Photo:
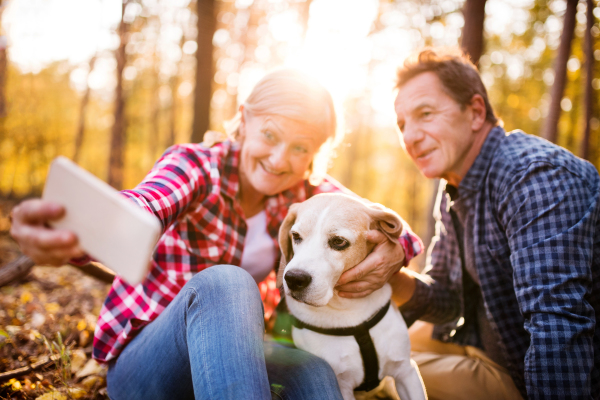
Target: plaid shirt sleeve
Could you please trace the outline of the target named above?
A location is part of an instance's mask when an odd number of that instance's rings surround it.
[[[459,317],[461,310],[461,303],[459,290],[449,278],[448,266],[455,248],[445,228],[445,222],[440,211],[446,207],[446,198],[443,191],[443,187],[441,184],[436,201],[434,217],[436,221],[435,234],[429,247],[425,271],[421,274],[416,274],[416,283],[415,290],[411,299],[399,308],[408,326],[418,319],[436,324],[443,324],[454,320]]]
[[[513,272],[514,289],[525,323],[524,327],[530,335],[530,345],[525,357],[525,380],[528,396],[532,399],[591,398],[591,371],[594,366],[594,354],[593,339],[596,320],[595,312],[589,301],[592,290],[592,263],[599,194],[598,175],[594,168],[588,164],[588,170],[570,171],[565,168],[538,162],[512,177],[498,192],[496,208],[499,222],[505,230]]]
[[[140,207],[155,215],[161,222],[163,226],[163,232],[182,214],[193,204],[205,197],[211,190],[213,177],[209,175],[207,171],[211,171],[209,158],[201,159],[196,152],[184,145],[176,145],[167,150],[140,184],[133,190],[122,190],[121,194],[134,202]],[[210,165],[202,165],[206,163]]]

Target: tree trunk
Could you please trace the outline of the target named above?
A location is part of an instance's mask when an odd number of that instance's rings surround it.
[[[73,161],[78,164],[80,156],[81,149],[84,137],[85,127],[85,114],[87,106],[89,102],[90,93],[91,91],[90,87],[86,83],[86,90],[83,97],[80,105],[79,120],[78,128],[76,133],[75,142],[75,148],[74,150]],[[95,56],[90,59],[89,64],[89,71],[88,76],[93,70],[95,63],[97,57]]]
[[[576,11],[578,0],[567,0],[567,6],[564,18],[563,30],[554,69],[555,73],[554,81],[551,91],[551,102],[548,115],[546,118],[542,132],[542,137],[556,144],[558,130],[558,123],[560,116],[561,105],[560,105],[563,95],[566,82],[567,68],[567,63],[571,53],[571,46],[576,20]]]
[[[586,72],[584,102],[584,106],[585,120],[583,138],[580,150],[580,156],[585,159],[589,159],[589,144],[591,120],[593,116],[593,110],[594,98],[593,100],[594,91],[592,86],[592,82],[594,73],[594,46],[592,32],[595,18],[593,14],[594,4],[593,0],[587,0],[587,24],[585,34],[585,39],[584,48],[586,64],[585,66]]]
[[[2,36],[0,31],[0,118],[5,117],[7,113],[6,96],[6,80],[8,60],[7,59],[7,47],[8,41],[6,36]],[[0,0],[0,27],[1,29],[2,13],[3,9],[7,5],[3,4],[3,0]]]
[[[150,136],[149,151],[152,162],[156,161],[158,154],[160,143],[160,116],[161,110],[160,93],[160,85],[161,87],[160,77],[158,53],[156,48],[155,53],[153,76],[153,85],[149,119],[150,121]]]
[[[22,255],[15,260],[1,267],[0,268],[0,287],[24,277],[29,273],[31,269],[34,265],[34,262],[26,256]]]
[[[0,267],[0,287],[16,281],[26,276],[35,264],[30,258],[24,255],[21,255],[16,259]],[[86,274],[106,283],[112,283],[115,277],[115,273],[103,265],[97,262],[91,262],[82,266],[74,266]]]
[[[169,122],[169,136],[168,140],[167,147],[171,146],[175,144],[177,139],[177,115],[179,108],[179,100],[178,90],[180,82],[179,77],[183,70],[183,56],[180,60],[177,65],[177,72],[172,76],[171,76],[169,81],[171,92],[171,102]],[[183,47],[186,39],[183,33],[180,42],[180,49],[183,54]]]
[[[123,0],[122,7],[122,18],[118,29],[120,40],[120,45],[116,51],[117,71],[117,84],[115,90],[114,113],[114,120],[111,135],[108,179],[108,183],[116,189],[121,189],[123,184],[124,149],[126,124],[125,117],[125,100],[123,90],[123,72],[126,62],[126,54],[125,50],[127,42],[127,24],[123,19],[125,9],[129,0]]]
[[[215,0],[197,0],[197,48],[196,57],[197,63],[193,127],[191,141],[197,143],[202,141],[205,132],[209,129],[210,123],[210,105],[212,93],[213,69],[213,46],[212,41],[216,26],[215,11]]]
[[[464,26],[462,32],[461,47],[466,54],[468,54],[473,64],[477,65],[483,52],[484,42],[483,36],[484,30],[485,10],[486,0],[466,0],[463,10],[464,20]]]

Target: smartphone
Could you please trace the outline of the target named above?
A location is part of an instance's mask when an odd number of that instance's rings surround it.
[[[73,231],[77,235],[81,248],[98,261],[114,271],[132,285],[141,282],[147,274],[154,248],[161,234],[161,224],[158,218],[137,206],[109,185],[65,157],[60,156],[53,160],[46,180],[42,198],[65,206],[65,214],[63,218],[50,222],[51,227]]]

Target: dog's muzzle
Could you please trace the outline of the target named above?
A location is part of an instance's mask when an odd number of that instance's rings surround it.
[[[284,276],[288,288],[293,291],[301,291],[307,287],[308,287],[312,280],[312,276],[306,272],[299,270],[291,270],[286,272]]]

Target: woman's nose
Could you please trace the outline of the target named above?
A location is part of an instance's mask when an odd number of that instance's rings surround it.
[[[288,155],[287,148],[284,144],[280,144],[274,148],[269,159],[271,166],[279,171],[285,169],[287,165],[289,156]]]

